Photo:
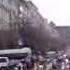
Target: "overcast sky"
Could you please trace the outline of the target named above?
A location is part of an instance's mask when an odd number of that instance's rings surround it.
[[[43,16],[43,17],[48,18],[49,21],[52,20],[57,24],[55,25],[68,25],[66,26],[70,25],[70,0],[32,0],[34,4],[38,7],[39,11]]]

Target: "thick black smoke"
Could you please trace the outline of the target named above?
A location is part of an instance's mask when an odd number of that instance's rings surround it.
[[[1,47],[4,46],[2,47],[7,47],[7,45],[12,45],[16,45],[18,40],[21,38],[25,40],[29,45],[38,50],[59,50],[63,49],[63,43],[61,38],[58,32],[53,28],[46,23],[48,22],[44,22],[44,18],[39,14],[38,10],[35,6],[31,1],[17,0],[4,0],[4,2],[2,2],[2,0],[0,2],[0,10],[1,8],[0,12],[1,16],[0,17],[0,30],[1,28],[0,35],[1,39],[0,37],[0,43]],[[5,36],[6,33],[6,38]],[[13,46],[15,47],[17,46]]]

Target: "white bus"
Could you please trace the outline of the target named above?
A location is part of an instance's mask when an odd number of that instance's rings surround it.
[[[27,47],[23,47],[25,48],[17,49],[10,49],[4,50],[0,50],[0,57],[8,57],[10,59],[18,59],[23,58],[28,55],[31,55],[31,49]]]

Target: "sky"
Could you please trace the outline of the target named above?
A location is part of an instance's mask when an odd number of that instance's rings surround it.
[[[43,17],[48,19],[49,23],[51,20],[58,26],[70,26],[70,0],[31,0],[38,8],[40,13],[41,13]]]

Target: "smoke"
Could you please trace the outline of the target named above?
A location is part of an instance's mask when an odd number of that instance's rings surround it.
[[[66,46],[65,48],[65,52],[70,58],[70,46]]]
[[[7,33],[8,35],[6,39],[5,37],[3,38],[4,37],[0,38],[4,41],[1,43],[5,43],[6,47],[10,41],[11,44],[14,43],[16,44],[18,39],[20,38],[20,37],[28,43],[31,45],[29,46],[31,46],[38,49],[50,50],[52,49],[56,50],[58,49],[62,49],[62,44],[61,40],[62,41],[58,32],[53,28],[49,25],[48,24],[47,22],[44,22],[44,19],[38,11],[35,6],[31,1],[29,1],[25,3],[23,1],[21,2],[20,0],[16,1],[18,0],[12,0],[12,3],[10,0],[6,0],[3,5],[5,10],[3,11],[6,12],[5,14],[7,13],[6,17],[7,17],[10,19],[6,21],[9,21],[9,24],[8,22],[3,24],[3,29],[5,24],[9,26],[8,29],[8,33]],[[21,6],[24,12],[21,12],[19,8],[21,7],[19,6]],[[21,19],[19,16],[19,15],[19,11],[22,15]],[[17,18],[16,16],[16,11],[18,14]],[[11,33],[12,37],[10,38],[9,36]],[[7,20],[4,18],[3,18],[3,20]],[[4,17],[6,16],[2,14],[3,16]],[[5,28],[4,31],[7,31]],[[19,26],[22,25],[22,27]],[[11,31],[12,28],[12,33]],[[26,22],[25,20],[26,18]],[[7,16],[8,15],[10,16]]]

